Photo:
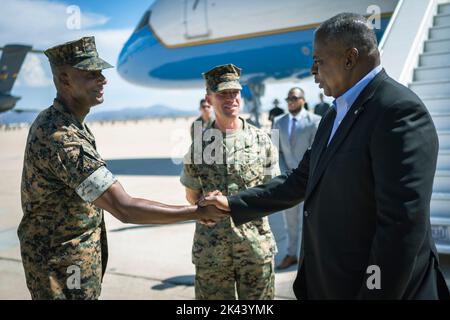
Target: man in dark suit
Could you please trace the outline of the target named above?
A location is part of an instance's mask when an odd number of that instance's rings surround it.
[[[320,103],[316,104],[316,105],[314,108],[314,113],[317,115],[322,116],[320,117],[324,116],[330,107],[330,105],[326,102],[324,102],[324,97],[323,93],[320,93],[319,95]]]
[[[326,95],[334,97],[333,107],[322,119],[314,141],[297,168],[264,184],[229,197],[209,196],[200,205],[214,205],[230,212],[234,222],[238,225],[260,217],[262,211],[268,214],[283,210],[304,201],[303,238],[298,273],[294,285],[294,291],[298,299],[429,299],[448,298],[449,292],[439,267],[438,256],[431,234],[430,220],[430,202],[438,150],[438,139],[433,122],[423,103],[412,91],[391,79],[381,67],[375,35],[363,16],[344,12],[324,22],[315,32],[312,73]],[[222,213],[204,215],[205,219],[220,219]]]
[[[271,127],[273,127],[274,122],[275,118],[285,113],[285,111],[281,108],[279,106],[279,101],[278,99],[274,99],[273,103],[274,107],[269,111],[269,114],[268,119],[269,119],[271,123]]]

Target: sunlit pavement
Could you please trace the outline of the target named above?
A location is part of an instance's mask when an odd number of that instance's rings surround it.
[[[108,231],[109,255],[108,269],[104,278],[101,299],[194,299],[194,267],[191,261],[191,248],[195,224],[191,222],[169,225],[136,226],[123,224],[106,212],[106,223]],[[108,162],[127,192],[133,196],[173,204],[185,204],[184,191],[178,177],[180,166],[172,163],[171,158],[180,159],[189,145],[188,129],[191,119],[167,119],[109,124],[92,124],[91,128],[96,138],[99,151]],[[16,231],[22,215],[20,200],[20,183],[24,149],[28,128],[23,128],[18,130],[0,131],[0,145],[2,150],[0,154],[0,201],[0,299],[31,299],[26,286]],[[276,273],[276,299],[294,299],[292,288],[297,268],[293,266],[286,271]],[[286,238],[283,234],[283,222],[280,214],[275,214],[270,220],[278,241],[279,252],[275,259],[278,264],[283,258]]]

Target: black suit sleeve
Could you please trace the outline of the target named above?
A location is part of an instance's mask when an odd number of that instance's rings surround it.
[[[368,290],[367,279],[371,283],[373,273],[366,275],[358,296],[363,299],[399,299],[403,297],[408,283],[411,279],[417,258],[424,243],[429,241],[427,233],[429,222],[430,203],[438,149],[438,140],[436,130],[430,116],[423,105],[418,101],[404,101],[387,109],[379,120],[374,131],[370,144],[373,175],[375,182],[375,197],[377,209],[376,224],[376,230],[371,249],[368,266],[373,265],[379,266],[381,290]]]
[[[307,150],[302,160],[297,168],[274,178],[265,184],[248,189],[233,196],[229,196],[228,199],[231,211],[231,216],[235,224],[238,225],[266,216],[272,213],[292,207],[303,201],[305,194],[309,171],[309,166],[310,150]]]

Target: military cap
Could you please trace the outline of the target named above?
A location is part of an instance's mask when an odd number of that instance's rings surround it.
[[[208,89],[214,92],[218,92],[229,89],[237,89],[241,91],[242,87],[239,82],[240,77],[241,73],[241,69],[232,64],[227,64],[223,65],[217,66],[210,70],[202,74],[206,81],[206,85]]]
[[[91,37],[84,37],[78,40],[67,42],[63,44],[52,47],[44,51],[45,54],[48,58],[51,64],[58,65],[69,65],[77,69],[93,71],[94,70],[100,70],[113,67],[111,65],[99,57],[96,48],[95,39],[92,35]]]

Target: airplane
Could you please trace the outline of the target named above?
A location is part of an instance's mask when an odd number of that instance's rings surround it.
[[[9,44],[0,48],[3,53],[0,60],[0,113],[12,110],[16,112],[36,112],[36,110],[26,109],[14,109],[15,106],[20,97],[11,95],[11,91],[16,80],[21,67],[28,52],[35,53],[42,53],[44,51],[32,49],[33,46],[16,44]]]
[[[375,30],[379,43],[399,5],[404,5],[404,1],[380,0],[284,0],[272,1],[250,0],[243,1],[237,0],[220,1],[216,0],[155,0],[143,16],[120,52],[117,64],[117,70],[120,76],[131,83],[152,88],[205,88],[201,74],[217,65],[232,63],[243,69],[241,81],[244,86],[241,94],[245,100],[245,106],[251,113],[255,124],[259,124],[259,115],[261,106],[260,97],[264,95],[265,84],[276,81],[291,81],[309,77],[312,63],[312,46],[314,31],[321,22],[341,12],[353,12],[368,16],[368,21],[375,16],[377,24]],[[433,236],[439,253],[450,254],[447,231],[450,230],[448,203],[448,194],[442,181],[448,181],[447,167],[449,151],[445,143],[448,133],[444,132],[440,137],[442,151],[439,152],[438,162],[442,172],[437,171],[434,188],[439,191],[433,191],[431,220]],[[449,11],[442,9],[434,18],[434,32],[445,28]],[[439,66],[446,64],[438,57],[446,53],[444,47],[434,47],[433,51],[422,58],[437,59],[434,65]],[[436,37],[427,42],[441,43]],[[439,34],[442,39],[448,38],[448,34]],[[443,123],[441,118],[437,117],[437,123]],[[438,96],[438,101],[446,101]]]
[[[241,82],[244,86],[242,95],[253,117],[253,122],[259,125],[260,99],[264,94],[265,83],[282,80],[297,80],[310,76],[310,68],[312,64],[312,52],[313,32],[321,22],[340,12],[356,12],[373,18],[376,34],[379,41],[386,28],[398,1],[388,0],[285,0],[271,1],[249,0],[245,1],[235,0],[222,1],[216,0],[174,0],[170,1],[156,0],[144,14],[133,33],[123,47],[118,58],[117,70],[121,77],[134,84],[156,88],[203,88],[204,84],[201,74],[217,65],[232,63],[242,68]]]

